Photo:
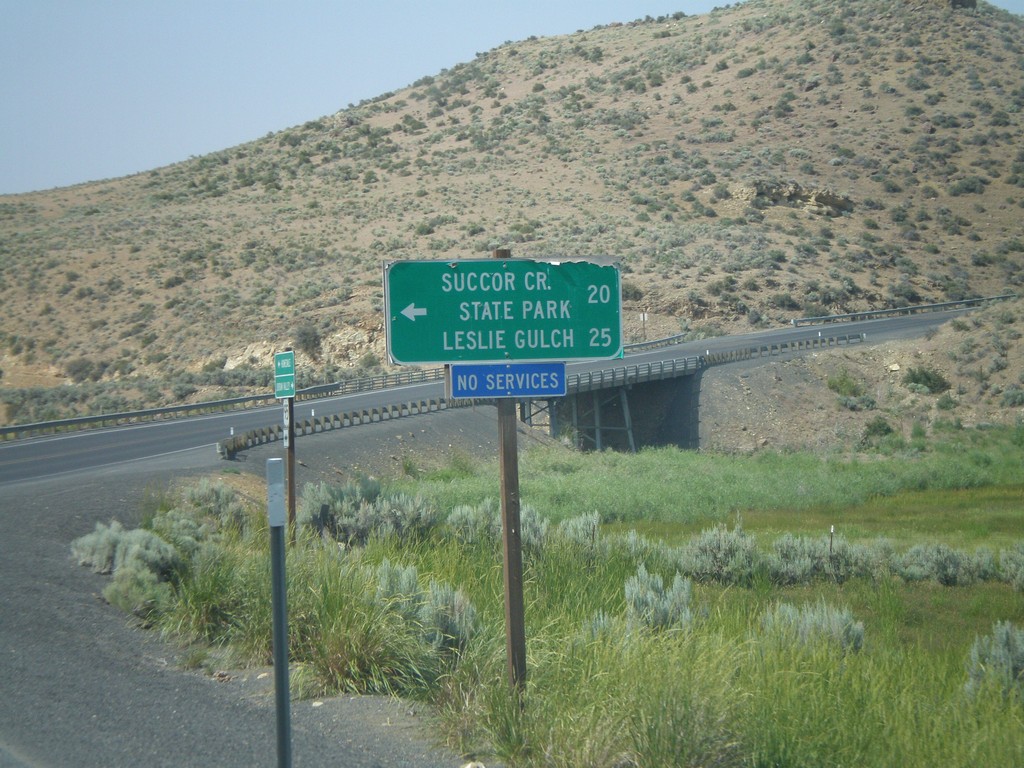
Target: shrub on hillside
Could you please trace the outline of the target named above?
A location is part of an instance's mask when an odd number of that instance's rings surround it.
[[[860,397],[865,394],[864,386],[850,375],[847,369],[843,368],[836,376],[829,377],[827,381],[827,387],[841,397],[856,398]]]
[[[866,395],[856,397],[850,397],[842,396],[837,399],[838,404],[842,407],[852,411],[874,410],[878,405],[874,398]]]
[[[861,442],[863,446],[869,446],[877,443],[879,439],[884,438],[894,433],[894,430],[885,418],[880,415],[875,417],[866,424],[863,433]]]
[[[1000,572],[994,552],[987,547],[979,547],[974,553],[968,556],[972,562],[971,566],[977,579],[981,581],[994,581],[1000,579]]]
[[[591,549],[595,547],[599,537],[600,517],[596,511],[564,520],[558,526],[558,534],[567,540],[575,543],[584,548]]]
[[[88,381],[98,381],[102,376],[106,368],[106,363],[98,363],[85,357],[79,357],[68,361],[65,366],[65,371],[67,375],[76,384]]]
[[[1003,407],[1017,407],[1024,406],[1024,389],[1016,385],[1011,385],[1003,392],[1001,397],[1000,402]]]
[[[302,324],[295,329],[295,347],[313,360],[317,360],[320,354],[322,341],[319,331],[313,324],[308,322]]]
[[[162,580],[170,579],[182,567],[182,560],[175,548],[152,531],[140,528],[122,532],[114,554],[113,570],[115,574],[123,568],[138,567],[148,570]]]
[[[540,514],[534,507],[528,505],[523,507],[520,512],[520,536],[523,549],[538,553],[543,549],[547,539],[549,521]]]
[[[827,537],[812,538],[795,536],[787,533],[775,540],[771,551],[764,560],[769,575],[773,582],[783,585],[802,584],[818,579],[830,579],[840,583],[866,571],[864,564],[868,559],[862,548],[850,545],[843,536],[834,537],[831,542]]]
[[[112,580],[103,590],[103,597],[110,604],[126,612],[131,613],[142,619],[147,620],[170,604],[172,597],[171,585],[161,580],[156,574],[148,569],[137,565],[132,565],[117,569]]]
[[[303,495],[301,523],[315,527],[318,534],[328,536],[348,546],[364,545],[371,536],[393,536],[400,540],[410,540],[424,535],[437,522],[437,510],[422,498],[398,494],[377,497],[372,501],[347,493],[345,489],[319,482],[318,486],[307,487]]]
[[[183,495],[183,501],[202,514],[208,515],[214,519],[221,528],[233,527],[240,531],[245,528],[247,514],[245,505],[234,489],[223,483],[211,481],[203,477],[197,484],[186,489]]]
[[[298,524],[305,527],[315,527],[318,531],[339,539],[339,520],[351,518],[354,511],[364,504],[371,504],[376,501],[380,494],[380,485],[376,480],[363,478],[358,481],[350,481],[340,486],[322,482],[315,484],[307,484],[303,489],[296,514]]]
[[[447,518],[447,532],[457,540],[467,543],[480,543],[485,541],[495,544],[501,541],[502,529],[501,511],[494,499],[486,499],[479,506],[461,505],[454,508]],[[549,523],[534,507],[527,505],[520,509],[520,539],[523,550],[541,551],[546,543]]]
[[[114,573],[113,581],[104,589],[103,596],[109,603],[143,618],[147,618],[170,600],[171,592],[168,582],[182,569],[182,560],[177,550],[152,531],[144,529],[125,530],[116,520],[107,525],[98,522],[94,531],[73,541],[71,547],[73,554],[80,564],[88,566],[98,573]]]
[[[437,521],[437,512],[435,507],[420,496],[410,496],[406,494],[391,494],[379,497],[373,505],[372,515],[374,519],[372,530],[376,535],[392,536],[402,539],[416,538],[426,533],[433,528]]]
[[[922,367],[918,368],[910,368],[904,376],[903,383],[908,386],[915,385],[927,389],[921,394],[938,394],[949,390],[951,385],[948,380],[939,373],[931,369]]]
[[[108,525],[97,523],[94,531],[74,540],[71,545],[72,554],[77,560],[79,565],[88,566],[96,573],[107,574],[112,572],[117,547],[124,533],[123,526],[115,520]]]
[[[376,597],[378,602],[386,603],[389,607],[397,612],[407,621],[417,621],[426,598],[418,584],[418,572],[415,566],[404,567],[392,564],[386,557],[376,569],[377,584]]]
[[[211,540],[219,531],[214,519],[202,517],[193,507],[181,506],[157,513],[149,524],[149,529],[168,542],[187,560],[191,560],[204,542]]]
[[[204,543],[215,540],[226,530],[243,532],[249,524],[249,510],[235,490],[229,486],[203,478],[197,484],[186,489],[177,505],[157,510],[149,521],[143,526],[175,548],[183,559],[191,560]]]
[[[461,505],[454,507],[447,519],[447,532],[457,540],[467,544],[477,544],[487,542],[492,544],[498,540],[500,533],[500,514],[494,499],[489,498],[477,505]]]
[[[977,176],[969,176],[951,183],[948,188],[948,193],[952,196],[958,196],[966,194],[982,194],[985,190],[985,188],[988,183],[987,179]]]
[[[1015,590],[1019,592],[1024,591],[1024,543],[1017,543],[1015,547],[1000,552],[999,569],[1002,579],[1013,586]]]

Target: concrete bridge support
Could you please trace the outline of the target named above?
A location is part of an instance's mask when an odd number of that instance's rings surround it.
[[[583,450],[595,450],[599,451],[607,449],[635,452],[637,444],[634,435],[629,400],[629,387],[622,386],[612,389],[595,390],[587,393],[580,393],[569,398],[569,407],[574,434],[578,447]]]
[[[642,421],[638,416],[637,435],[641,444],[647,446],[673,445],[685,449],[696,450],[700,448],[700,418],[699,407],[702,371],[689,376],[646,383],[633,388],[642,391],[643,407],[637,406],[637,413],[644,415]]]

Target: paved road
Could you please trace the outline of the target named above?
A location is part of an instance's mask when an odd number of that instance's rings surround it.
[[[148,422],[120,427],[86,430],[23,440],[0,443],[0,487],[7,482],[74,472],[206,447],[212,457],[216,455],[216,443],[232,434],[282,424],[282,406],[272,406],[163,421]],[[296,419],[309,418],[313,409],[322,415],[377,407],[389,403],[407,402],[443,396],[443,382],[431,382],[393,388],[382,392],[370,392],[296,403]]]

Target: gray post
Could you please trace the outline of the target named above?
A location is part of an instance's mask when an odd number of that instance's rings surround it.
[[[292,768],[291,745],[288,652],[285,562],[285,533],[286,517],[284,463],[280,458],[267,459],[266,473],[268,493],[268,514],[270,530],[270,543],[272,590],[273,632],[273,657],[277,735],[278,768]]]
[[[293,544],[295,542],[296,530],[296,503],[295,468],[296,464],[295,445],[294,397],[286,398],[285,410],[286,432],[285,444],[286,448],[287,490],[287,520],[290,531],[290,537]]]

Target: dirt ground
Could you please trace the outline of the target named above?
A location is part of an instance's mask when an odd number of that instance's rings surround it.
[[[849,450],[858,446],[868,422],[881,416],[897,432],[908,438],[916,423],[930,433],[938,421],[959,422],[967,428],[986,424],[1015,424],[1024,418],[1024,408],[1005,405],[1001,394],[1018,382],[1022,367],[1020,345],[1012,344],[1000,358],[1006,367],[980,382],[980,365],[957,362],[950,355],[964,340],[957,341],[957,331],[944,326],[933,338],[848,347],[764,362],[758,361],[709,369],[704,375],[700,394],[701,449],[733,453],[763,450]],[[844,375],[857,382],[875,403],[875,408],[855,411],[841,405],[839,395],[829,387],[829,381]],[[947,393],[920,393],[908,388],[904,379],[910,369],[924,369],[939,373],[952,384]],[[981,365],[992,366],[989,360],[978,360]]]

